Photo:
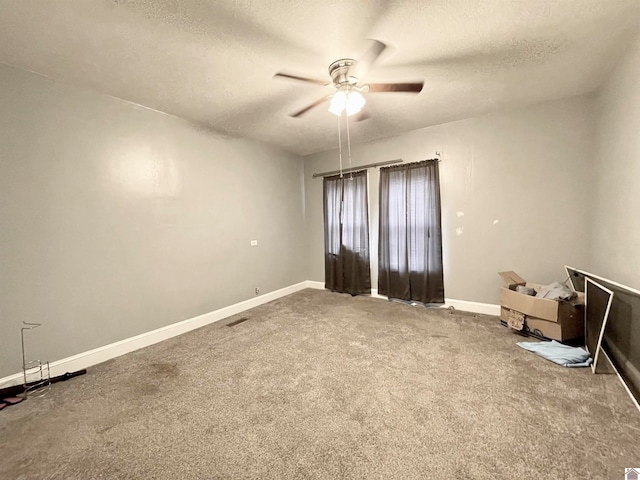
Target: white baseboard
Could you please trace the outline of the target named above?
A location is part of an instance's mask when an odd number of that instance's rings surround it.
[[[500,305],[469,301],[452,299],[445,298],[445,304],[442,308],[447,308],[452,307],[457,310],[495,316],[500,316],[501,310]]]
[[[448,308],[452,307],[458,310],[469,312],[489,315],[500,316],[500,305],[475,302],[445,298],[445,304],[440,308]],[[315,281],[307,281],[307,288],[320,289],[325,289],[325,285],[323,282]],[[379,295],[378,290],[371,288],[371,297],[380,299],[389,300],[386,296]]]
[[[229,306],[129,338],[68,357],[50,363],[50,375],[53,377],[84,369],[117,357],[210,324],[296,292],[308,288],[325,290],[325,283],[316,281],[304,281],[299,283]],[[500,306],[475,302],[447,299],[443,309],[452,306],[456,309],[470,312],[493,315],[500,315]],[[23,384],[23,376],[21,372],[0,379],[0,388]],[[387,300],[385,296],[378,295],[377,289],[372,289],[371,297]]]
[[[51,377],[62,375],[67,372],[72,372],[84,369],[128,353],[154,344],[221,320],[304,289],[308,287],[308,282],[304,281],[299,283],[271,292],[201,315],[132,337],[72,356],[51,362],[50,367],[50,373]],[[0,379],[0,388],[23,384],[23,374],[20,372]]]
[[[325,285],[324,282],[314,281],[307,280],[307,288],[324,290],[325,289]]]
[[[372,287],[371,296],[372,298],[376,298],[386,300],[388,300],[388,297],[381,295],[378,293],[378,289],[373,289]]]

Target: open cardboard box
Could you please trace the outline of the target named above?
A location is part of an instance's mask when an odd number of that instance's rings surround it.
[[[538,292],[543,285],[527,282],[514,272],[498,272],[504,283],[500,296],[501,310],[501,319],[511,325],[518,324],[518,319],[525,320],[521,330],[543,337],[560,341],[565,341],[584,337],[584,297],[579,294],[573,301],[558,301],[526,295],[515,291],[518,284],[533,288]]]

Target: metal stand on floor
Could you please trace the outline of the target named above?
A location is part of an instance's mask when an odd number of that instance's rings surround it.
[[[50,370],[48,361],[44,362],[40,360],[35,360],[27,361],[25,347],[25,331],[32,330],[42,325],[38,323],[30,323],[22,321],[24,325],[21,330],[22,353],[23,367],[23,377],[24,397],[33,396],[41,397],[47,394],[51,387]]]

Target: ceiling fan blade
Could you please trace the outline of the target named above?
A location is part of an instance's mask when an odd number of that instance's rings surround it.
[[[369,119],[373,117],[372,116],[370,112],[367,108],[363,108],[356,116],[355,121],[358,122],[364,121]]]
[[[326,96],[321,98],[304,108],[292,114],[290,114],[290,116],[296,118],[302,115],[313,108],[314,108],[329,100],[330,96]]]
[[[368,50],[361,57],[353,69],[349,72],[349,76],[353,76],[356,78],[361,79],[366,76],[366,75],[378,58],[386,48],[386,45],[378,40],[372,39],[372,44]]]
[[[415,83],[378,83],[368,84],[368,89],[369,93],[394,92],[398,92],[421,93],[424,83],[422,82],[417,82]]]
[[[316,79],[315,79],[304,77],[279,72],[274,75],[274,77],[281,77],[311,83],[317,84],[323,86],[325,86],[329,84],[328,82]]]

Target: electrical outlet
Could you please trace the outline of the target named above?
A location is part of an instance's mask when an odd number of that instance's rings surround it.
[[[256,246],[258,245],[258,241],[256,240],[251,240],[250,245],[252,246]]]
[[[255,287],[255,294],[258,295],[260,294],[260,290],[259,287]]]

